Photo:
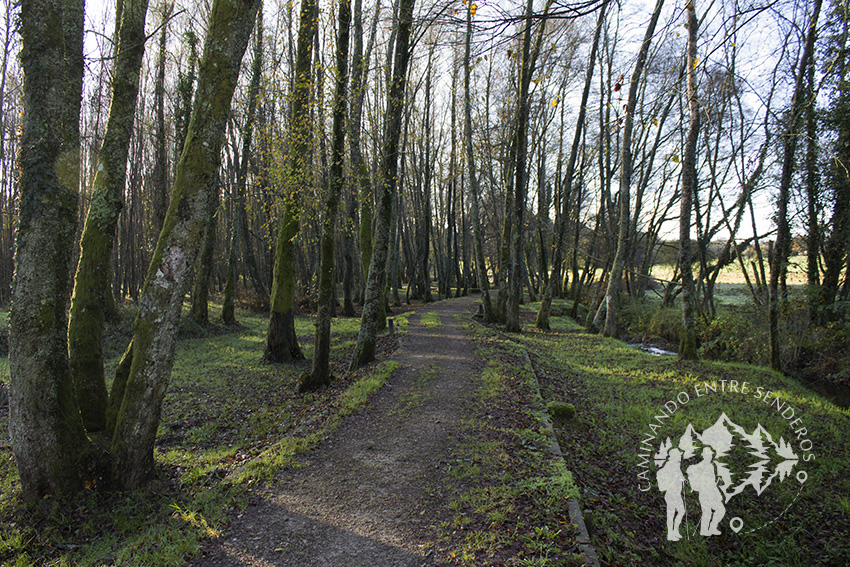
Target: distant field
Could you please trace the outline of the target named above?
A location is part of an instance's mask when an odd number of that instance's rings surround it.
[[[789,264],[787,282],[789,286],[796,286],[806,284],[806,258],[803,256],[795,256],[789,259]],[[717,280],[717,284],[734,284],[743,286],[746,292],[746,280],[741,270],[740,264],[736,262],[722,269]],[[661,280],[668,280],[672,278],[673,274],[673,266],[667,265],[657,265],[652,268],[651,273],[652,276]],[[753,276],[751,258],[744,261],[747,265],[751,282],[755,283]],[[769,267],[765,264],[765,273],[769,278]]]

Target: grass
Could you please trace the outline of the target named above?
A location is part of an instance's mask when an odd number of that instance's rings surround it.
[[[436,364],[432,364],[427,368],[422,370],[415,383],[408,393],[401,397],[396,406],[392,411],[393,415],[401,417],[407,416],[415,409],[422,406],[431,396],[426,387],[429,381],[438,375],[441,370],[440,366]]]
[[[434,329],[442,327],[442,322],[440,316],[435,312],[428,312],[422,314],[420,318],[420,322],[428,329]]]
[[[654,357],[615,340],[589,334],[568,318],[554,318],[551,332],[540,332],[527,326],[515,339],[529,350],[541,381],[544,399],[572,403],[577,411],[574,420],[556,423],[556,431],[568,465],[581,489],[583,507],[590,513],[593,541],[603,560],[613,564],[674,565],[850,565],[850,506],[845,495],[850,493],[850,477],[846,473],[850,460],[850,411],[838,408],[790,378],[757,366],[706,361],[683,363],[672,357]],[[784,438],[800,458],[785,481],[775,481],[759,495],[749,487],[727,503],[728,510],[720,529],[724,535],[707,538],[694,534],[678,543],[666,541],[665,499],[654,485],[645,493],[641,489],[647,478],[654,484],[656,470],[651,458],[648,472],[641,479],[640,443],[655,432],[653,454],[668,436],[675,445],[689,423],[700,433],[713,424],[723,412],[750,433],[760,424],[776,439]],[[734,472],[745,471],[753,461],[743,446],[732,450],[728,458]],[[688,394],[656,432],[648,428],[667,402],[675,401],[684,392]],[[685,490],[690,529],[697,525],[700,507],[695,494]],[[740,516],[746,527],[736,534],[730,530],[730,519]],[[800,421],[794,424],[781,413],[791,406]],[[802,486],[795,475],[801,470],[808,475]],[[765,403],[763,393],[769,391],[774,402]],[[539,305],[531,304],[528,320]],[[706,384],[717,386],[717,392],[708,391]],[[748,382],[747,393],[742,392],[742,383]]]
[[[443,543],[450,551],[445,559],[452,565],[536,565],[559,566],[582,565],[584,560],[577,554],[574,528],[570,522],[566,506],[567,499],[578,494],[571,475],[560,461],[554,459],[540,421],[543,406],[534,391],[533,377],[520,348],[516,343],[485,327],[466,325],[476,343],[477,352],[486,365],[472,396],[462,438],[458,439],[445,466],[445,472],[450,481],[445,488],[452,495],[447,507],[454,512],[452,519],[441,526]]]
[[[286,467],[296,465],[298,454],[307,450],[338,427],[343,417],[359,410],[386,381],[398,364],[387,359],[353,373],[345,372],[359,329],[359,319],[333,319],[331,369],[338,378],[321,392],[300,396],[295,391],[299,374],[307,369],[308,361],[282,366],[260,362],[267,322],[265,316],[238,311],[238,328],[229,328],[216,324],[204,329],[185,324],[181,332],[168,393],[165,398],[155,451],[159,478],[148,489],[133,493],[112,493],[90,489],[73,502],[25,505],[20,500],[20,484],[7,440],[0,447],[0,565],[118,565],[182,565],[187,557],[197,554],[204,539],[218,537],[230,514],[237,513]],[[306,359],[312,357],[313,318],[297,317],[296,328]],[[108,369],[114,368],[128,335],[124,329],[111,329],[114,345],[107,341]],[[379,341],[379,358],[392,351],[394,339],[384,334]],[[396,333],[408,329],[407,314],[396,315]],[[0,380],[8,383],[8,358],[0,359]],[[0,410],[0,431],[8,431],[8,410]],[[220,305],[211,304],[210,321],[219,321]]]

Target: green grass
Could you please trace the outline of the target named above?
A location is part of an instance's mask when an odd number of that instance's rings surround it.
[[[576,418],[555,425],[569,467],[582,491],[582,504],[593,515],[594,543],[604,560],[621,564],[666,565],[850,565],[850,505],[843,495],[850,494],[850,475],[845,474],[850,464],[850,413],[831,404],[792,379],[757,366],[705,361],[685,364],[674,357],[653,357],[618,341],[584,333],[583,329],[566,318],[557,318],[551,332],[539,332],[527,326],[517,338],[530,352],[541,379],[544,398],[575,404]],[[750,488],[730,501],[721,529],[725,535],[707,538],[696,535],[689,541],[666,542],[664,498],[658,490],[640,491],[638,448],[649,431],[649,425],[665,404],[683,392],[691,398],[677,409],[658,432],[656,446],[668,436],[676,443],[688,423],[701,432],[713,424],[723,412],[750,433],[760,424],[776,439],[783,437],[802,459],[814,454],[813,460],[797,462],[791,476],[782,483],[775,481],[759,496]],[[759,387],[795,410],[802,421],[792,428],[777,409],[756,396]],[[755,533],[731,533],[728,521],[735,516],[741,517],[748,528],[765,526]],[[733,448],[728,461],[743,470],[753,459]],[[700,509],[694,494],[686,491],[686,505],[694,523]],[[717,384],[718,392],[696,396],[695,386],[705,393],[704,383]],[[802,469],[809,475],[802,488],[792,475]],[[814,443],[808,452],[801,443],[806,437]],[[748,394],[741,393],[741,383],[748,382]],[[737,381],[737,392],[725,387]]]
[[[293,364],[274,365],[261,362],[267,322],[264,315],[238,311],[239,328],[220,326],[220,305],[210,304],[211,327],[203,329],[184,323],[178,345],[169,388],[164,402],[155,453],[159,479],[146,490],[135,493],[112,493],[91,488],[72,503],[26,506],[20,500],[20,485],[5,433],[0,456],[0,565],[101,565],[110,561],[115,565],[182,565],[187,557],[197,554],[204,539],[218,537],[228,520],[284,468],[297,464],[297,457],[337,428],[344,417],[360,409],[374,392],[383,386],[398,364],[393,361],[383,361],[349,374],[346,370],[356,339],[360,319],[333,319],[331,365],[336,380],[327,388],[309,395],[296,395],[297,376],[307,369],[312,352],[314,318],[296,317],[296,330],[307,361]],[[110,380],[127,335],[126,330],[115,329],[116,344],[107,344],[107,375]],[[404,333],[408,327],[407,313],[396,316],[396,332]],[[0,358],[0,380],[8,381],[8,358]],[[0,410],[0,431],[8,431],[8,412]]]
[[[574,529],[569,520],[566,507],[567,499],[578,495],[572,476],[561,461],[554,459],[549,446],[549,439],[541,425],[542,404],[534,391],[533,376],[517,343],[484,327],[465,325],[476,342],[477,353],[487,363],[472,396],[464,433],[453,448],[446,468],[451,496],[448,506],[454,513],[453,518],[442,526],[443,540],[448,543],[447,559],[452,565],[488,565],[492,564],[566,566],[584,564],[574,550]]]
[[[428,312],[422,314],[420,318],[420,322],[428,329],[434,329],[442,327],[442,322],[440,316],[435,312]]]

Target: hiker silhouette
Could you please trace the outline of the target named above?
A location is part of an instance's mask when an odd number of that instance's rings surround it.
[[[717,477],[711,448],[705,446],[702,451],[703,460],[687,468],[687,478],[692,490],[698,493],[701,507],[701,515],[700,534],[703,536],[720,535],[719,524],[727,511],[723,503],[723,496],[717,484]]]
[[[664,493],[667,506],[667,540],[672,541],[678,541],[682,538],[679,531],[681,522],[685,514],[685,506],[683,496],[683,487],[685,480],[681,469],[682,453],[678,448],[672,448],[669,453],[667,461],[657,472],[657,478],[659,490]]]

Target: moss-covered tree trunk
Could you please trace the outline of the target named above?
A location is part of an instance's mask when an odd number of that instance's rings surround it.
[[[81,488],[87,440],[75,398],[68,357],[66,308],[79,186],[79,103],[81,94],[83,1],[23,0],[20,5],[21,60],[24,102],[20,149],[18,186],[20,199],[16,244],[13,298],[10,319],[10,435],[24,498],[35,502],[45,496],[69,494]]]
[[[148,0],[125,0],[120,24],[110,109],[92,189],[92,199],[82,234],[80,258],[77,268],[71,305],[68,332],[70,363],[76,394],[85,426],[90,431],[104,431],[107,394],[104,377],[102,343],[107,295],[111,293],[108,279],[116,226],[122,208],[129,146],[134,122],[145,36],[145,21],[148,5]]]
[[[282,210],[282,217],[276,245],[270,312],[264,359],[271,362],[282,362],[304,358],[298,343],[294,323],[295,261],[294,240],[299,230],[300,186],[309,182],[309,162],[311,154],[311,130],[309,105],[311,93],[311,67],[313,36],[318,30],[315,15],[318,3],[314,0],[302,0],[296,51],[295,82],[293,86],[289,152]]]
[[[679,358],[683,360],[694,360],[698,359],[695,326],[695,293],[692,269],[693,258],[691,252],[691,212],[694,195],[697,189],[696,151],[699,137],[700,113],[699,104],[697,99],[696,66],[697,39],[698,23],[693,0],[689,0],[686,7],[688,36],[687,59],[687,95],[689,111],[689,127],[683,153],[680,204],[679,235],[680,242],[679,263],[682,280],[682,330],[680,335]]]
[[[619,190],[619,224],[616,251],[610,272],[604,301],[596,312],[599,319],[602,311],[605,310],[605,320],[602,332],[604,336],[616,337],[618,333],[618,313],[620,284],[624,270],[629,242],[629,232],[631,213],[631,181],[633,165],[632,160],[632,136],[638,89],[648,55],[651,42],[664,0],[657,0],[656,4],[646,30],[630,81],[622,133]]]
[[[361,255],[361,265],[364,281],[367,277],[372,255],[373,218],[372,201],[372,183],[367,164],[362,156],[361,143],[361,134],[364,94],[364,90],[367,78],[371,53],[374,43],[377,15],[380,11],[380,0],[378,3],[372,25],[369,44],[364,55],[362,11],[362,0],[355,0],[353,8],[353,20],[354,34],[352,50],[351,103],[349,121],[349,142],[351,167],[355,177],[359,191],[360,216],[359,231],[359,240]]]
[[[209,204],[204,232],[203,244],[197,264],[192,291],[192,302],[190,310],[190,317],[198,324],[204,326],[209,324],[208,306],[209,300],[209,286],[214,258],[216,235],[216,215],[220,202],[220,186],[218,176],[213,183],[213,187],[210,192],[212,197]]]
[[[190,280],[190,273],[200,247],[214,181],[220,164],[222,143],[241,61],[248,43],[260,0],[214,0],[199,73],[198,88],[185,146],[175,174],[171,201],[160,236],[149,267],[139,304],[139,311],[133,326],[132,358],[112,439],[113,473],[118,483],[126,489],[137,488],[150,479],[154,471],[153,446],[174,357],[175,341],[182,303]]]
[[[326,199],[322,232],[317,316],[313,358],[311,373],[303,375],[299,387],[300,392],[314,390],[329,383],[331,379],[329,367],[330,355],[330,332],[333,307],[336,302],[334,280],[334,246],[339,199],[345,179],[343,171],[345,152],[345,124],[348,77],[348,51],[351,14],[350,0],[340,0],[338,15],[338,32],[336,46],[336,79],[333,105],[332,148],[328,193]]]
[[[347,187],[346,212],[344,213],[343,244],[343,302],[342,315],[346,317],[354,317],[356,314],[353,301],[354,271],[354,256],[353,252],[354,242],[353,228],[358,217],[355,193],[352,187]]]
[[[398,153],[402,122],[407,70],[410,57],[410,38],[413,15],[414,0],[400,0],[398,26],[395,47],[393,70],[384,122],[384,141],[380,168],[381,181],[374,237],[374,246],[366,284],[364,308],[357,343],[351,365],[353,369],[374,359],[379,325],[378,317],[383,304],[393,198],[398,182]]]

